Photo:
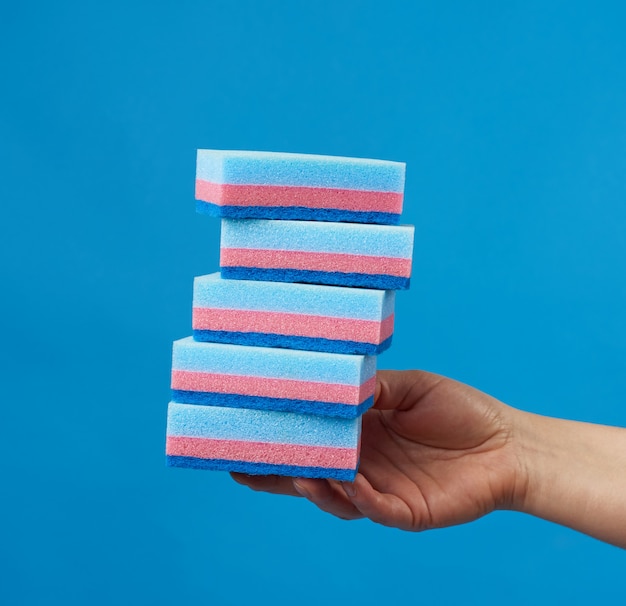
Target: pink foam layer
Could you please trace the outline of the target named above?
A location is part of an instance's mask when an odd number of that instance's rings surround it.
[[[173,369],[172,373],[171,388],[177,390],[242,395],[303,400],[351,405],[357,406],[374,394],[376,379],[373,377],[359,386],[259,377],[178,370]]]
[[[377,321],[292,313],[238,309],[204,308],[194,307],[193,312],[193,329],[198,330],[232,331],[239,332],[256,332],[327,339],[356,341],[366,343],[379,344],[393,334],[394,317],[393,313],[381,322]]]
[[[166,454],[172,456],[186,456],[207,459],[221,459],[280,465],[292,465],[312,467],[322,467],[344,469],[355,469],[358,461],[358,449],[303,445],[243,441],[173,436],[168,436],[166,440]]]
[[[399,214],[402,210],[403,193],[292,186],[218,184],[198,179],[196,183],[196,199],[220,205],[239,206],[265,206],[269,207],[288,206],[370,212],[382,212]]]
[[[288,269],[367,274],[378,274],[409,278],[411,273],[411,259],[335,253],[264,249],[228,248],[222,248],[220,255],[220,266],[247,267],[269,269]]]

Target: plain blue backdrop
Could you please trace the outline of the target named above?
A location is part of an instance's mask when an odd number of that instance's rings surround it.
[[[0,604],[418,604],[622,603],[626,553],[566,529],[513,512],[498,512],[470,525],[412,535],[363,521],[346,523],[322,513],[305,501],[255,493],[233,483],[226,474],[168,469],[163,464],[171,341],[190,334],[192,278],[218,269],[219,222],[194,213],[195,148],[272,150],[394,159],[408,163],[404,220],[417,226],[412,289],[399,294],[394,346],[378,360],[382,368],[423,368],[465,381],[513,405],[544,414],[626,426],[626,13],[621,2],[584,2],[213,1],[199,2],[4,2],[0,19],[1,374],[0,457]]]

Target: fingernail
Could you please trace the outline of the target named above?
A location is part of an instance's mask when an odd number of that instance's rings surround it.
[[[353,497],[356,496],[356,489],[353,483],[343,482],[342,483],[342,487],[343,485],[344,490],[349,497]]]
[[[301,486],[297,480],[293,480],[293,485],[296,491],[302,496],[306,498],[310,498],[310,494],[308,490]]]

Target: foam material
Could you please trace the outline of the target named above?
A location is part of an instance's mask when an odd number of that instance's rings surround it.
[[[222,279],[216,273],[194,279],[193,318],[194,340],[271,347],[282,347],[342,353],[377,355],[390,346],[393,329],[395,292],[387,291],[289,283]]]
[[[222,277],[234,279],[271,280],[283,282],[303,282],[394,290],[408,288],[410,281],[414,233],[414,226],[363,225],[350,223],[328,223],[308,221],[235,220],[222,219],[220,264]]]
[[[269,474],[353,480],[358,466],[360,443],[361,418],[340,419],[293,413],[185,405],[172,402],[168,408],[166,451],[168,465],[200,469],[235,471],[256,474]]]
[[[218,183],[320,187],[374,191],[402,192],[404,188],[405,172],[405,164],[391,161],[318,155],[274,152],[223,150],[197,150],[197,176],[202,179]]]
[[[228,248],[241,247],[278,250],[284,249],[288,250],[389,257],[396,258],[411,258],[413,249],[414,227],[409,225],[399,226],[389,226],[291,221],[253,220],[248,221],[223,219],[222,225],[221,245]],[[244,239],[249,246],[241,246]]]
[[[174,341],[172,369],[172,400],[181,403],[292,411],[343,417],[356,417],[372,406],[375,387],[376,357],[370,356],[348,355],[284,349],[198,342],[190,338]]]
[[[251,409],[234,409],[218,407],[189,405],[170,402],[168,409],[167,436],[176,436],[225,440],[246,440],[256,442],[291,444],[344,448],[357,448],[360,429],[360,418],[345,419],[307,414]]]
[[[211,471],[222,471],[237,472],[252,475],[276,475],[340,480],[341,481],[353,481],[356,475],[356,468],[358,468],[358,461],[355,469],[346,469],[326,467],[315,467],[288,465],[280,465],[223,459],[205,459],[188,456],[179,456],[167,455],[166,464],[171,467],[175,467],[206,470]]]
[[[236,218],[256,218],[362,222],[367,223],[397,224],[402,208],[406,164],[397,162],[328,156],[264,152],[197,150],[196,196],[198,212]]]
[[[214,331],[208,330],[193,330],[193,338],[198,341],[256,346],[272,348],[283,348],[347,354],[370,355],[378,355],[389,349],[392,343],[392,335],[377,345],[356,341],[318,338],[251,332]]]

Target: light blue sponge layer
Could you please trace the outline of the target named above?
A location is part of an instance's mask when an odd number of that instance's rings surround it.
[[[219,272],[194,278],[193,307],[282,312],[376,321],[380,321],[389,316],[394,310],[395,292],[369,289],[362,289],[294,283],[274,282],[247,280],[227,280],[221,278]]]
[[[297,221],[222,219],[221,248],[239,248],[300,251],[364,255],[379,257],[412,258],[414,234],[414,226],[408,225],[395,226],[309,221]]]
[[[234,184],[267,185],[332,188],[402,193],[404,189],[405,175],[405,164],[400,162],[329,156],[251,151],[217,150],[197,150],[197,178],[219,184]]]
[[[167,436],[174,436],[291,444],[352,448],[357,448],[361,429],[361,417],[353,419],[345,419],[298,413],[182,404],[170,402],[168,409]]]
[[[215,343],[195,342],[191,336],[174,342],[172,369],[198,372],[283,379],[351,385],[360,385],[375,375],[376,369],[376,358],[372,356],[363,356],[256,347]]]

